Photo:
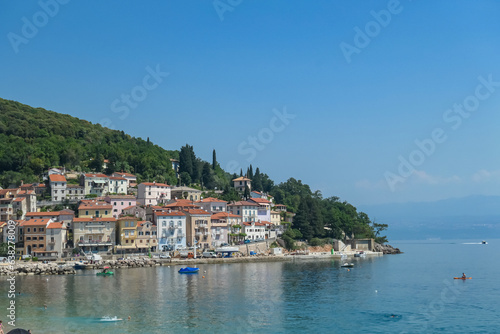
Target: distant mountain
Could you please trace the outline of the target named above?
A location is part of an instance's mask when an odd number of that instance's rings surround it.
[[[452,239],[464,238],[479,239],[496,238],[500,237],[500,196],[469,196],[461,198],[454,198],[432,202],[413,202],[358,206],[360,210],[370,213],[370,217],[378,223],[388,223],[391,227],[388,237],[392,239],[427,239],[431,238]]]

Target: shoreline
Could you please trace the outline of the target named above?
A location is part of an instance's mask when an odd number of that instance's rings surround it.
[[[146,257],[129,258],[122,260],[104,260],[96,264],[88,264],[83,270],[97,270],[107,266],[111,269],[122,269],[164,266],[181,265],[215,264],[238,263],[282,262],[322,259],[342,260],[342,254],[338,253],[331,254],[331,253],[322,252],[297,255],[258,256],[244,256],[228,258],[212,258],[180,259],[176,258],[172,259],[153,259]],[[76,261],[65,261],[61,262],[53,262],[45,264],[38,262],[15,262],[12,272],[7,264],[0,264],[0,276],[9,275],[67,275],[76,274],[76,270],[73,266],[81,262]],[[383,256],[383,252],[368,252],[366,257],[374,257]],[[344,252],[348,259],[354,256],[354,252]]]

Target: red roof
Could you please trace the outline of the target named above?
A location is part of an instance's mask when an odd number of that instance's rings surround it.
[[[51,182],[65,182],[67,181],[65,177],[66,176],[56,174],[52,174],[48,176],[50,177],[49,178]]]
[[[245,177],[241,177],[237,178],[232,180],[233,181],[251,181],[251,180]]]
[[[178,200],[165,206],[165,208],[179,207],[188,208],[199,208],[199,206],[194,204],[193,203],[192,201],[184,199],[179,199],[181,200]]]
[[[58,211],[56,212],[30,212],[26,213],[26,217],[33,217],[54,216],[59,216],[60,214],[60,212]]]
[[[42,219],[33,219],[27,220],[22,223],[21,222],[21,226],[46,226],[49,221],[51,221],[51,219],[49,218],[44,218]]]
[[[240,218],[242,217],[228,212],[218,212],[220,213],[216,213],[211,216],[211,219],[215,219],[230,218]]]
[[[141,185],[150,186],[166,187],[170,187],[169,185],[162,183],[156,183],[144,182],[140,184],[143,184]]]
[[[267,204],[271,202],[266,199],[262,198],[251,198],[250,201],[253,201],[260,204],[261,203]]]
[[[98,209],[96,210],[103,209],[112,209],[113,207],[112,205],[102,201],[82,201],[82,202],[78,208],[78,210],[87,209]]]
[[[20,202],[24,200],[26,200],[26,198],[24,197],[18,197],[14,199],[14,202]]]
[[[36,193],[32,190],[21,190],[23,191],[19,191],[17,195],[25,195],[34,194]]]
[[[228,202],[223,200],[211,197],[207,197],[209,198],[204,198],[204,199],[197,202],[197,203],[202,202],[206,203],[207,202],[217,202],[228,203]]]
[[[59,222],[53,222],[55,223],[51,223],[46,227],[49,229],[59,229],[63,227],[63,223]]]
[[[155,212],[155,215],[158,216],[184,216],[186,215],[182,212],[178,211],[173,211],[169,212]]]

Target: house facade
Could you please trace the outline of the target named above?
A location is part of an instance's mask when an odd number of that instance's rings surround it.
[[[109,176],[109,181],[108,194],[118,194],[125,195],[127,194],[128,184],[128,180],[122,177],[117,177],[111,176],[110,178]]]
[[[253,198],[248,201],[257,204],[257,221],[270,221],[271,219],[271,212],[270,214],[271,208],[270,203],[267,199],[261,198]]]
[[[167,202],[171,199],[171,187],[167,184],[152,182],[153,183],[146,182],[148,183],[142,183],[138,185],[137,202],[143,205],[154,205],[163,204]]]
[[[192,248],[196,242],[198,248],[206,249],[210,248],[212,243],[211,236],[211,214],[205,210],[199,209],[187,209],[183,211],[186,215],[187,219],[187,229],[186,233],[187,237],[187,246]]]
[[[139,252],[143,253],[150,252],[156,252],[158,245],[157,230],[157,226],[151,222],[147,221],[138,221],[137,226],[137,231],[136,244]]]
[[[117,218],[122,214],[123,210],[124,209],[132,206],[135,207],[136,205],[136,199],[134,196],[130,195],[109,195],[104,198],[105,202],[109,203],[112,207],[112,216],[116,218]]]
[[[246,239],[249,240],[264,240],[266,237],[266,225],[263,223],[256,222],[252,221],[253,222],[244,222],[242,225],[243,229],[243,233],[247,234],[246,235]]]
[[[202,208],[204,210],[211,213],[226,212],[227,210],[227,206],[228,202],[216,198],[210,197],[208,197],[196,202],[196,204]]]
[[[67,231],[66,227],[63,222],[52,222],[47,226],[46,233],[46,252],[45,256],[58,259],[65,255],[64,251],[67,247]]]
[[[115,244],[116,236],[116,219],[112,217],[89,218],[79,218],[73,218],[73,238],[75,247],[79,247],[86,252],[103,252],[107,253],[112,251]]]
[[[124,178],[127,182],[127,187],[131,186],[130,185],[130,183],[137,183],[137,177],[134,175],[129,173],[123,172],[116,172],[111,175],[113,177],[119,177]]]
[[[67,181],[64,175],[55,174],[51,174],[50,176],[49,174],[49,183],[51,191],[51,195],[52,201],[59,202],[63,202],[66,198],[66,193]]]
[[[66,189],[66,198],[69,200],[80,200],[85,198],[85,187],[81,185],[71,184],[67,184]]]
[[[238,191],[240,192],[244,192],[246,187],[248,186],[248,188],[251,192],[251,180],[245,177],[240,177],[232,180],[234,188]]]
[[[183,199],[188,200],[193,202],[201,200],[201,197],[202,191],[200,190],[184,186],[181,186],[177,187],[172,187],[171,193],[171,197],[174,199],[181,200]]]
[[[95,218],[103,217],[108,218],[112,217],[112,205],[108,203],[103,201],[89,200],[82,200],[78,208],[78,213],[79,211],[78,218],[90,218],[97,217]]]
[[[186,239],[187,241],[187,223],[186,214],[180,211],[172,211],[168,212],[155,212],[158,238],[158,251],[168,251],[186,248],[187,244]]]
[[[136,244],[138,219],[133,217],[122,217],[116,220],[116,251],[119,253],[133,253],[138,252],[138,248]]]
[[[24,254],[31,255],[34,257],[38,257],[40,253],[45,253],[46,249],[46,230],[48,225],[53,222],[51,219],[44,218],[42,219],[31,219],[23,221],[21,224],[23,228],[24,240]]]
[[[241,216],[243,221],[256,221],[258,218],[257,214],[258,210],[258,206],[256,203],[247,201],[239,201],[227,205],[228,211],[235,215]]]
[[[80,185],[84,186],[85,195],[94,194],[98,196],[102,196],[106,195],[109,189],[109,179],[106,175],[99,173],[95,174],[85,174],[81,175],[80,181]]]

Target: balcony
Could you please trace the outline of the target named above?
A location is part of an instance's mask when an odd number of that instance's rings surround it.
[[[113,245],[111,241],[111,240],[106,241],[100,240],[79,240],[78,243],[79,246],[111,246]]]
[[[196,232],[195,234],[196,236],[200,236],[204,234],[201,232]]]

